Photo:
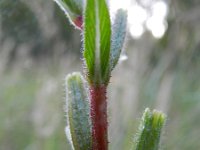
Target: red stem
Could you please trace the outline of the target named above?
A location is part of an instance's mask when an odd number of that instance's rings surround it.
[[[92,121],[92,141],[93,145],[92,150],[108,150],[108,137],[107,130],[108,126],[107,119],[107,111],[106,92],[106,86],[102,85],[102,86],[95,87],[91,87],[90,90],[90,96],[91,104],[90,113]]]
[[[83,28],[82,24],[83,26],[83,17],[82,16],[78,16],[74,21],[74,23],[78,29],[82,30]]]

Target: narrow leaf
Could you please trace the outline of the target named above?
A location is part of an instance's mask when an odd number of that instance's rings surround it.
[[[83,7],[84,3],[83,5],[83,0],[54,0],[60,7],[65,13],[72,25],[73,25],[79,29],[82,29],[82,23]]]
[[[71,11],[72,12],[76,13],[77,14],[81,15],[83,11],[83,7],[84,3],[83,5],[83,0],[60,0],[65,3]]]
[[[98,0],[99,6],[99,10],[100,28],[100,54],[101,68],[101,72],[102,80],[107,83],[109,82],[110,74],[110,53],[111,35],[111,27],[109,11],[105,0]]]
[[[91,123],[89,115],[89,103],[88,98],[87,91],[84,85],[84,81],[83,78],[80,73],[74,73],[72,74],[67,76],[66,81],[66,92],[67,102],[66,100],[67,108],[67,113],[68,127],[70,135],[68,133],[68,137],[73,146],[74,150],[91,150],[92,141],[91,134]]]
[[[119,9],[116,14],[114,22],[112,26],[112,30],[111,45],[111,56],[110,60],[111,64],[111,70],[113,70],[117,63],[119,59],[121,52],[121,51],[123,47],[126,34],[127,18],[127,12],[125,10],[121,9]]]
[[[136,136],[133,150],[158,150],[159,148],[160,137],[163,125],[164,125],[166,118],[166,116],[162,113],[158,111],[155,110],[152,112],[147,108],[144,113],[140,123],[138,135]]]
[[[86,67],[86,68],[88,72],[88,79],[90,82],[90,83],[94,82],[95,70],[95,55],[96,43],[95,38],[96,40],[96,18],[95,5],[95,1],[93,0],[87,0],[84,14],[84,32],[83,36],[84,48],[83,54],[85,59]]]
[[[88,79],[91,84],[107,84],[109,80],[110,74],[110,47],[111,29],[109,12],[107,6],[106,1],[104,0],[87,0],[86,3],[84,21],[84,38],[83,36],[84,44],[84,50],[83,54],[85,59],[87,71],[88,71]]]

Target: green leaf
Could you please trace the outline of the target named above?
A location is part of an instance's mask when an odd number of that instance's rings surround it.
[[[60,7],[65,13],[71,23],[71,24],[80,29],[82,29],[82,23],[83,7],[84,5],[83,0],[54,0]]]
[[[119,59],[121,52],[121,51],[123,47],[126,34],[127,20],[127,11],[123,10],[124,9],[119,9],[116,14],[115,17],[114,24],[113,22],[112,29],[111,46],[111,56],[110,60],[111,64],[111,70],[113,70],[117,63]]]
[[[166,116],[161,112],[155,110],[152,112],[147,108],[144,113],[142,118],[141,121],[139,128],[138,135],[136,136],[133,150],[157,150],[159,149],[159,145],[161,132],[166,120]]]
[[[83,0],[60,0],[65,3],[71,11],[72,12],[76,13],[77,14],[82,15],[83,11],[83,7],[84,3],[83,5]]]
[[[69,133],[68,138],[70,139],[74,149],[77,150],[91,150],[92,141],[91,134],[91,122],[89,114],[89,102],[86,87],[85,87],[83,78],[80,73],[75,73],[68,75],[66,79],[66,94],[67,98],[66,102],[67,106],[67,115],[68,125]]]
[[[110,77],[110,47],[111,31],[110,18],[108,8],[105,0],[87,0],[86,3],[85,11],[84,16],[84,32],[83,36],[84,46],[84,50],[83,54],[85,59],[86,66],[88,73],[88,79],[91,85],[92,84],[96,84],[94,85],[103,84],[107,85]]]

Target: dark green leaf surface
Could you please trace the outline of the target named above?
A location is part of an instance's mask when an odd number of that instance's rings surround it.
[[[86,62],[85,61],[88,73],[88,79],[91,80],[93,80],[95,75],[95,57],[96,41],[95,43],[96,37],[96,22],[95,5],[95,1],[93,0],[87,0],[84,17],[84,35],[83,39],[84,43],[84,50],[83,54]],[[89,81],[91,82],[93,81]]]
[[[86,4],[84,20],[84,50],[83,54],[85,59],[89,82],[92,84],[107,84],[109,80],[110,72],[110,63],[109,65],[110,57],[110,45],[111,33],[110,18],[108,9],[105,0],[87,0]]]
[[[109,12],[105,0],[98,0],[99,2],[99,9],[100,27],[100,55],[101,67],[101,71],[102,79],[105,81],[103,82],[107,82],[109,81],[110,73],[110,52],[111,34],[111,28]]]

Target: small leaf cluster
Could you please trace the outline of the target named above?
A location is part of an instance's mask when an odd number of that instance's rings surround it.
[[[68,127],[66,128],[66,132],[74,150],[93,150],[92,141],[92,129],[90,113],[91,110],[90,105],[90,100],[88,87],[107,87],[111,76],[111,72],[115,67],[118,62],[124,43],[126,35],[127,17],[127,11],[120,9],[116,12],[115,18],[113,23],[111,23],[110,14],[106,0],[55,0],[56,2],[66,14],[72,25],[81,30],[83,37],[83,62],[85,66],[85,80],[81,73],[73,73],[67,76],[66,81],[66,104]],[[138,133],[135,139],[133,150],[158,150],[160,137],[162,128],[165,122],[166,117],[163,113],[156,111],[151,112],[149,109],[146,109],[141,120],[141,122]]]
[[[111,72],[114,68],[118,62],[125,38],[126,33],[126,29],[127,15],[126,11],[119,9],[116,14],[115,19],[113,24],[111,24],[110,13],[107,4],[105,0],[55,0],[56,2],[61,8],[65,13],[72,24],[77,28],[81,30],[83,37],[83,55],[85,67],[85,75],[88,82],[87,85],[95,87],[102,86],[100,85],[106,86],[109,82]],[[75,73],[68,75],[66,79],[67,115],[68,126],[66,131],[70,140],[72,144],[72,148],[76,150],[88,150],[92,149],[91,124],[91,119],[89,115],[90,112],[89,107],[89,98],[85,80],[80,73]]]
[[[116,14],[115,19],[113,24],[111,24],[110,13],[106,1],[104,0],[55,0],[62,9],[66,14],[70,20],[73,25],[77,28],[81,29],[83,36],[83,55],[86,72],[87,79],[89,82],[89,84],[96,85],[101,85],[99,84],[108,85],[111,74],[112,69],[113,70],[117,63],[119,59],[124,43],[126,33],[127,19],[127,13],[125,10],[119,9]],[[82,22],[77,25],[78,20]],[[78,19],[83,18],[82,21]]]

